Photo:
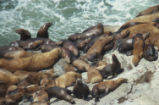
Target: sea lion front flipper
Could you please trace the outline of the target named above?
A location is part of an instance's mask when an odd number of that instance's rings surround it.
[[[37,38],[48,38],[49,37],[48,34],[48,30],[51,25],[52,27],[52,23],[50,22],[47,23],[42,26],[41,27],[38,31],[37,36]]]
[[[31,38],[31,35],[29,31],[21,28],[19,30],[18,28],[15,32],[20,35],[20,40],[26,40]]]

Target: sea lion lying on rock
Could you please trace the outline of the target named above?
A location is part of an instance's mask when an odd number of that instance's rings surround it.
[[[110,92],[114,90],[123,83],[127,83],[127,79],[123,78],[118,78],[120,79],[112,80],[107,80],[99,83],[94,86],[92,90],[92,97],[96,98],[95,99],[95,101],[99,101],[100,95],[104,93],[104,94],[108,94]]]
[[[90,94],[90,92],[89,88],[86,84],[82,83],[82,80],[81,79],[77,79],[73,89],[73,93],[75,96],[76,97],[82,99],[80,98],[85,99],[87,99],[89,94]]]
[[[150,61],[154,61],[158,59],[158,53],[156,49],[155,50],[154,45],[150,44],[146,45],[148,44],[145,44],[144,49],[143,56],[146,60]]]
[[[114,39],[113,36],[103,35],[99,37],[96,41],[87,52],[85,56],[85,59],[87,59],[91,61],[92,60],[95,58],[99,57],[101,54],[103,50],[103,47],[107,44],[109,43]]]
[[[90,67],[88,70],[87,75],[87,82],[90,83],[94,83],[101,82],[103,80],[102,76],[98,70],[94,67]]]
[[[55,79],[56,85],[57,86],[61,87],[62,88],[63,88],[73,85],[74,82],[75,84],[75,82],[79,77],[81,80],[81,77],[82,79],[81,74],[74,72],[70,71],[72,72],[68,72],[62,75]]]
[[[142,38],[142,34],[137,34],[134,38],[134,42],[133,47],[134,45],[133,54],[132,62],[136,67],[143,56],[144,46],[145,42],[144,44],[144,39]]]
[[[150,7],[143,11],[139,13],[136,17],[139,17],[140,16],[153,14],[159,12],[159,5],[155,5],[155,6]]]
[[[42,70],[40,69],[45,69],[50,67],[58,60],[61,55],[61,50],[60,48],[56,48],[50,51],[50,52],[35,54],[31,56],[23,58],[12,59],[10,60],[4,59],[0,59],[0,67],[3,68],[4,68],[12,72],[14,72],[20,70],[35,71]]]
[[[118,74],[122,72],[123,70],[122,68],[121,70],[121,65],[119,61],[116,56],[116,54],[115,56],[113,53],[112,58],[113,63],[108,65],[107,66],[103,68],[104,69],[100,71],[101,74],[103,78],[106,78],[111,75],[114,77]]]
[[[104,32],[104,28],[102,24],[100,23],[95,26],[93,26],[85,30],[81,33],[79,33],[69,36],[69,40],[74,40],[83,39],[94,36],[103,34]]]
[[[72,97],[72,96],[68,94],[70,93],[67,93],[66,89],[55,86],[56,87],[52,87],[48,89],[47,90],[49,97],[49,98],[54,97],[67,101],[71,103],[71,104],[75,104],[75,102]]]

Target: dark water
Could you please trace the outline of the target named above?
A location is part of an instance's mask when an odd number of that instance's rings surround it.
[[[19,38],[19,36],[14,32],[18,28],[24,28],[30,31],[33,37],[35,37],[38,29],[40,28],[40,26],[47,22],[53,22],[54,25],[49,29],[50,38],[53,40],[58,40],[68,38],[66,37],[70,35],[73,33],[80,32],[86,28],[90,26],[95,24],[100,23],[111,25],[120,25],[127,21],[128,20],[136,16],[140,11],[145,9],[150,6],[159,4],[159,0],[0,0],[0,45],[4,45],[7,44],[12,41],[20,39]]]

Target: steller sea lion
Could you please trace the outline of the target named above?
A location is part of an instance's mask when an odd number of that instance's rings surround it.
[[[83,40],[78,40],[75,42],[78,49],[83,50],[86,45],[91,41],[92,37],[90,37]]]
[[[92,97],[96,98],[95,99],[95,101],[99,101],[100,95],[103,94],[107,94],[112,91],[116,89],[118,87],[123,83],[127,83],[127,79],[123,78],[118,78],[120,79],[112,80],[107,80],[99,83],[95,85],[92,89]]]
[[[31,35],[29,31],[24,29],[17,29],[16,32],[17,33],[20,35],[20,40],[26,40],[31,38]]]
[[[72,97],[72,96],[68,94],[70,93],[67,93],[66,89],[55,86],[56,87],[52,87],[48,89],[47,90],[49,97],[49,98],[54,97],[67,101],[71,103],[71,104],[75,104],[75,102]]]
[[[12,72],[14,72],[20,70],[33,71],[37,71],[51,67],[60,57],[61,55],[61,48],[56,48],[48,52],[44,53],[35,54],[31,56],[23,58],[12,59],[10,60],[4,59],[0,59],[0,67],[3,68],[4,68]]]
[[[150,44],[146,45],[148,44],[145,44],[144,49],[143,56],[146,60],[150,61],[154,61],[158,59],[158,53],[156,49],[155,50],[154,45]]]
[[[71,71],[72,72],[68,72],[62,75],[55,79],[56,86],[58,86],[62,88],[63,88],[73,85],[74,82],[75,84],[75,82],[79,77],[81,80],[81,77],[82,79],[81,74]]]
[[[112,58],[113,63],[108,65],[107,66],[102,69],[104,70],[100,70],[100,72],[103,78],[106,78],[111,75],[114,77],[118,74],[122,72],[121,65],[115,54],[114,55],[113,53]]]
[[[113,41],[114,37],[113,36],[103,35],[99,37],[87,52],[85,56],[85,59],[87,59],[91,61],[92,60],[95,58],[99,57],[101,54],[103,50],[103,48],[104,46],[112,41]]]
[[[159,12],[159,5],[155,5],[155,6],[150,7],[145,10],[141,11],[136,17],[139,17],[140,16],[153,14]]]
[[[98,70],[94,67],[90,67],[88,70],[87,75],[87,82],[90,83],[94,83],[101,82],[103,80],[102,76]]]
[[[104,28],[102,24],[100,23],[96,25],[89,28],[85,30],[81,33],[77,33],[73,35],[69,36],[69,40],[73,40],[84,39],[89,37],[96,36],[100,35],[104,33]]]
[[[37,38],[49,38],[48,31],[49,27],[52,26],[52,23],[48,22],[50,23],[47,23],[40,27],[40,29],[39,29],[37,34]]]
[[[77,59],[73,61],[72,64],[74,66],[77,68],[78,72],[84,72],[88,70],[90,66],[88,63],[82,60],[78,59]]]
[[[133,48],[133,55],[132,62],[136,67],[143,56],[144,46],[145,45],[144,40],[142,36],[142,34],[137,34],[134,38],[134,43],[133,44],[134,48],[133,46],[134,50]]]
[[[74,57],[74,56],[68,49],[64,48],[62,48],[62,58],[64,58],[64,59],[67,63],[71,63],[73,61]]]
[[[77,79],[75,84],[73,88],[73,93],[75,96],[76,97],[82,99],[80,98],[85,99],[87,99],[89,94],[90,94],[90,92],[89,88],[86,84],[82,83],[82,80],[81,79]]]

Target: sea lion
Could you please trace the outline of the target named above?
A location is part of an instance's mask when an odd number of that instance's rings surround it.
[[[114,77],[118,74],[122,72],[124,70],[121,69],[121,65],[118,59],[114,53],[112,56],[112,59],[113,63],[108,65],[107,66],[103,68],[104,69],[100,71],[101,74],[103,78],[106,78],[111,75]]]
[[[75,42],[78,49],[82,50],[87,44],[91,41],[92,37],[88,37],[90,38],[87,38],[83,40],[78,40]]]
[[[1,82],[0,83],[0,97],[5,97],[7,90],[9,86],[8,84]]]
[[[103,35],[99,37],[92,46],[91,49],[90,47],[85,56],[85,59],[87,59],[91,61],[95,58],[99,57],[101,54],[103,50],[103,48],[104,46],[112,41],[113,41],[114,37],[113,36]]]
[[[66,89],[55,86],[56,87],[52,87],[48,89],[47,90],[49,97],[49,98],[54,97],[67,101],[71,103],[71,104],[75,104],[75,102],[72,97],[72,96],[67,93]]]
[[[76,97],[82,99],[80,98],[85,99],[87,99],[89,94],[90,94],[90,92],[89,88],[86,84],[82,83],[82,80],[81,79],[77,79],[75,84],[73,88],[73,93],[75,96]]]
[[[67,63],[71,63],[73,61],[74,57],[72,53],[67,49],[66,48],[62,48],[62,58],[64,58],[64,59]]]
[[[42,90],[37,91],[32,94],[33,100],[33,102],[43,102],[48,103],[49,99],[48,94],[44,89],[40,89]]]
[[[78,48],[75,46],[73,42],[67,40],[63,42],[63,48],[64,48],[70,51],[74,56],[78,56],[79,54]]]
[[[131,55],[132,54],[133,46],[133,38],[124,38],[126,39],[121,39],[117,40],[117,44],[118,50],[120,53],[124,53],[128,55]]]
[[[69,40],[73,40],[84,39],[89,37],[96,36],[100,35],[104,33],[104,28],[102,24],[100,23],[96,25],[89,28],[85,30],[81,33],[77,33],[73,35],[69,36]]]
[[[87,75],[87,82],[90,83],[94,83],[101,82],[103,80],[102,76],[98,70],[94,67],[90,67],[88,70]]]
[[[83,72],[87,71],[90,66],[88,63],[82,60],[78,59],[77,59],[73,61],[72,64],[74,66],[77,68],[78,72]]]
[[[49,27],[52,26],[52,23],[49,22],[40,27],[40,29],[39,29],[37,34],[37,38],[49,38],[48,31]]]
[[[155,50],[154,45],[150,44],[146,45],[148,44],[145,44],[144,49],[143,56],[146,60],[150,61],[154,61],[158,59],[158,53],[156,49]]]
[[[61,48],[56,48],[48,52],[44,53],[35,54],[31,56],[23,58],[20,58],[8,60],[4,59],[0,59],[0,67],[3,68],[4,68],[12,72],[14,72],[20,70],[33,71],[37,71],[43,69],[49,68],[50,67],[58,60],[61,55]]]
[[[134,47],[133,51],[133,55],[132,62],[134,65],[135,66],[137,66],[139,62],[143,56],[144,46],[145,42],[144,44],[144,38],[143,40],[142,34],[137,34],[134,38],[134,42],[133,47],[134,45],[133,49]]]
[[[118,87],[123,83],[127,83],[127,79],[123,78],[118,78],[120,79],[112,80],[107,80],[99,83],[95,85],[92,89],[92,97],[96,98],[95,99],[95,101],[99,101],[100,95],[103,94],[107,94],[112,91],[116,89]]]
[[[62,75],[55,79],[56,85],[57,86],[64,88],[70,86],[74,84],[72,83],[76,83],[75,82],[78,78],[82,78],[81,75],[81,74],[74,72],[70,71],[72,72],[68,72]]]
[[[40,85],[40,86],[46,89],[50,88],[51,87],[56,86],[55,80],[51,78],[43,78],[42,80],[41,78]]]
[[[43,52],[47,52],[52,50],[53,49],[59,47],[55,45],[46,44],[42,44],[40,47],[40,50]]]
[[[145,10],[141,11],[136,17],[139,17],[140,16],[153,14],[159,12],[159,5],[155,5],[155,6],[150,7]]]
[[[16,29],[18,30],[14,31],[20,35],[20,40],[26,40],[31,38],[31,35],[29,31],[24,29]]]
[[[112,50],[114,47],[114,42],[112,42],[104,46],[103,51],[104,52]]]
[[[76,68],[71,64],[66,63],[64,66],[64,68],[65,72],[76,71]]]

